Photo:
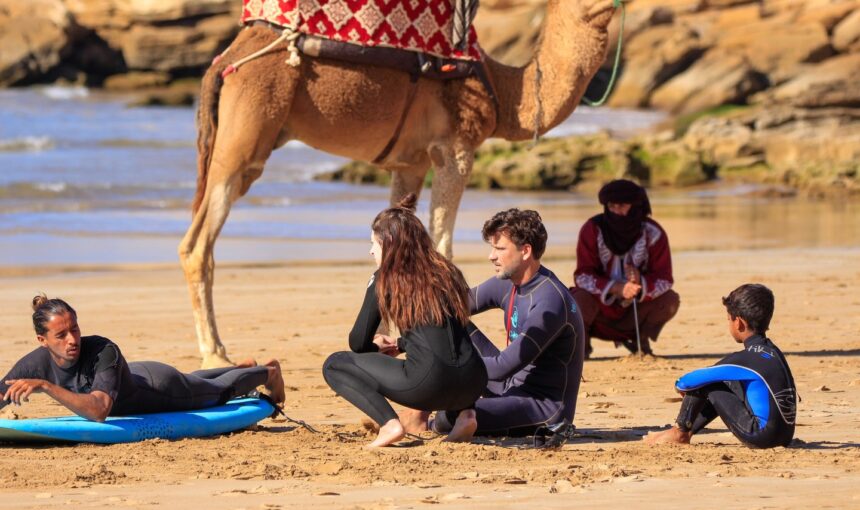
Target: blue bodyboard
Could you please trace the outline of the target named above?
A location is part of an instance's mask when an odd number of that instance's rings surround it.
[[[95,422],[78,416],[16,420],[0,419],[0,442],[77,442],[109,444],[135,442],[154,438],[171,439],[212,436],[243,429],[273,414],[275,408],[268,401],[257,398],[243,398],[229,401],[225,405],[189,411],[158,413],[116,417],[108,417],[105,422]]]

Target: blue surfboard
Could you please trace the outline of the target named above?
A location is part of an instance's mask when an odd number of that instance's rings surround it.
[[[231,432],[250,426],[271,415],[274,411],[272,404],[259,398],[243,398],[230,401],[223,405],[199,410],[148,414],[107,418],[105,422],[94,422],[78,416],[16,420],[0,419],[0,442],[79,442],[108,444],[134,442],[155,438],[174,439],[209,436]]]

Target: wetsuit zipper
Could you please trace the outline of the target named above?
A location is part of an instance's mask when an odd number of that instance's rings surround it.
[[[458,360],[453,339],[453,329],[451,324],[451,320],[449,317],[446,322],[448,337],[451,359],[453,366],[459,366]]]

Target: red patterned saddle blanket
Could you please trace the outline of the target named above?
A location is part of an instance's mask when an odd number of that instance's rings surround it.
[[[346,42],[366,47],[382,47],[395,48],[430,54],[441,58],[480,61],[481,55],[474,27],[469,27],[464,49],[457,49],[453,42],[455,0],[243,0],[242,24],[260,20],[282,27],[290,27],[302,33],[341,42]]]

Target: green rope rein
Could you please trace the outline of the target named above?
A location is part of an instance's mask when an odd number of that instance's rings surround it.
[[[621,8],[621,19],[614,63],[608,86],[602,97],[598,101],[593,101],[583,96],[582,100],[587,106],[597,107],[603,105],[609,97],[615,82],[620,64],[622,52],[623,34],[624,26],[626,15],[626,11],[623,0],[613,0],[613,5],[615,9]]]

